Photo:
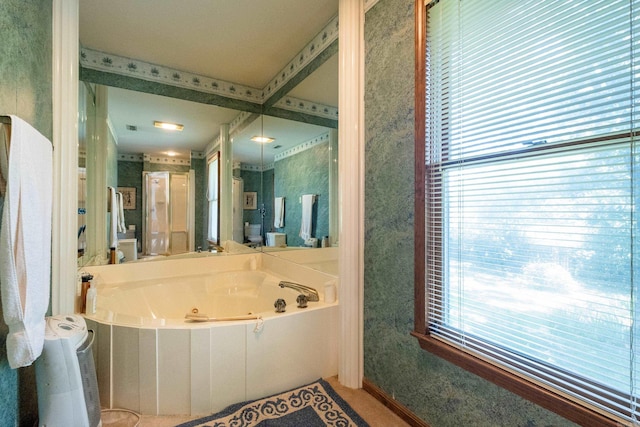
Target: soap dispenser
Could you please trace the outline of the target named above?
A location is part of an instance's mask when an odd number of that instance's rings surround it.
[[[86,299],[86,314],[95,314],[96,310],[97,296],[97,290],[94,281],[90,279],[90,286],[87,292]]]

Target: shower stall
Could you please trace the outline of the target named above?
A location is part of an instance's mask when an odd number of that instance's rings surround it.
[[[193,171],[185,173],[163,171],[161,172],[143,172],[143,245],[142,250],[144,255],[170,255],[193,251],[194,247],[195,204]]]

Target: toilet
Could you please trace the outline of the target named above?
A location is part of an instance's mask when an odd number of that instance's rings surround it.
[[[245,224],[245,230],[244,230],[246,241],[247,239],[250,243],[257,244],[262,244],[261,228],[261,224]]]

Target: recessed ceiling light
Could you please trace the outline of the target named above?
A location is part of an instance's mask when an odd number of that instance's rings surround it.
[[[250,139],[253,141],[259,143],[270,143],[276,140],[273,138],[262,136],[254,136]]]
[[[184,127],[182,124],[169,123],[167,122],[154,121],[154,126],[161,129],[177,131],[182,131]]]

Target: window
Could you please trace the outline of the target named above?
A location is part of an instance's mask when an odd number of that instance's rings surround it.
[[[208,168],[208,182],[207,191],[208,213],[208,224],[207,239],[212,242],[219,244],[219,153],[216,152],[207,162]]]
[[[640,0],[529,1],[441,0],[419,10],[418,32],[423,31],[417,49],[423,98],[417,101],[417,112],[425,111],[419,134],[418,201],[425,200],[416,210],[419,230],[417,288],[416,333],[425,347],[546,406],[575,421],[638,422],[640,360],[635,355],[640,347],[638,296],[640,287],[633,267],[640,261],[635,237],[638,231],[635,202],[639,197],[640,162],[637,137],[639,111],[637,41],[640,34]]]

